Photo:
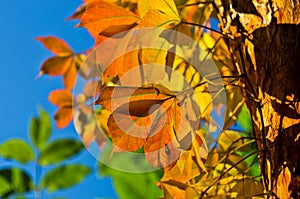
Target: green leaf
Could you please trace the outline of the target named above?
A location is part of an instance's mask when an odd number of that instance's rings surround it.
[[[139,199],[141,198],[146,199],[150,199],[162,197],[163,195],[162,191],[155,185],[155,182],[159,182],[163,174],[163,170],[159,169],[151,172],[135,173],[129,173],[120,171],[107,166],[103,164],[99,164],[99,171],[100,175],[109,176],[113,178],[114,187],[120,199]],[[126,168],[132,171],[137,171],[142,168],[149,168],[151,167],[144,156],[142,159],[139,155],[137,158],[129,154],[121,153],[115,153],[112,157],[109,162],[113,167],[117,165],[122,165],[122,168]],[[106,159],[105,155],[111,154],[109,146],[104,152],[102,158]],[[143,151],[139,150],[138,153]]]
[[[71,139],[59,139],[52,142],[45,146],[45,148],[41,151],[40,156],[38,162],[42,165],[47,165],[57,163],[65,160],[79,153],[84,147],[81,142]]]
[[[33,143],[38,149],[42,149],[45,145],[49,138],[52,130],[51,119],[48,113],[46,112],[41,108],[39,108],[39,112],[40,118],[35,118],[37,117],[32,118],[31,123],[30,121],[29,132],[30,138]]]
[[[0,195],[1,197],[12,190],[10,182],[4,177],[2,176],[0,176]]]
[[[0,155],[7,159],[13,159],[23,164],[25,164],[30,161],[34,160],[35,156],[34,157],[34,153],[30,145],[24,141],[20,139],[12,139],[7,141],[6,141],[1,145],[0,146]]]
[[[244,105],[243,107],[242,105],[242,108],[237,120],[237,123],[247,132],[252,133],[253,130],[252,125],[252,120],[249,113]]]
[[[8,190],[4,193],[1,193],[1,196],[3,196],[3,198],[7,198],[8,196],[12,194],[23,193],[30,191],[31,191],[34,189],[34,185],[30,176],[24,171],[18,168],[12,167],[13,168],[4,169],[0,170],[0,176],[1,180],[0,185],[1,188],[0,189],[3,190],[4,186],[7,186],[5,184],[1,184],[5,181],[4,180],[9,183],[10,187],[10,190]]]
[[[55,168],[51,170],[45,174],[41,181],[41,187],[42,189],[46,189],[50,192],[53,192],[61,189],[65,189],[75,185],[82,181],[91,171],[91,169],[84,165],[80,165],[72,164],[70,165],[66,165]]]
[[[164,196],[161,191],[155,184],[155,182],[158,182],[162,176],[162,170],[158,170],[146,173],[128,173],[119,171],[106,166],[102,164],[100,166],[100,174],[109,176],[113,178],[114,187],[120,199],[127,199],[129,198],[134,199],[138,199],[142,198],[147,199],[151,199],[156,198]]]

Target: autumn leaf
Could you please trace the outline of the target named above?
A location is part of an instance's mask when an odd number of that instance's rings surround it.
[[[171,18],[179,18],[179,15],[175,4],[173,0],[139,0],[138,3],[138,9],[141,17],[142,17],[146,14],[148,10],[152,9],[154,10],[158,10],[162,13],[164,13],[170,17]]]
[[[164,175],[161,180],[161,182],[164,182],[175,179],[183,183],[187,183],[191,181],[193,181],[193,179],[198,178],[199,180],[199,176],[205,174],[203,173],[207,173],[207,170],[204,164],[207,157],[207,147],[204,139],[199,130],[198,131],[194,131],[193,138],[189,141],[190,147],[190,148],[183,153],[178,160],[175,165],[170,166],[165,168],[164,171]]]
[[[179,23],[180,21],[181,20],[177,17],[173,17],[173,18],[166,14],[158,10],[154,9],[149,9],[145,14],[141,22],[138,27],[142,28],[143,27],[161,27],[163,28],[169,26],[170,24],[174,24],[175,25]]]
[[[110,64],[109,65],[103,73],[102,78],[103,76],[103,81],[105,81],[110,77],[117,77],[115,76],[122,77],[127,72],[132,69],[138,66],[139,66],[138,57],[138,51],[130,51],[132,52],[125,53],[119,57],[117,58]],[[139,78],[140,80],[140,77],[137,76],[134,80],[135,82],[139,82],[142,81],[137,79]]]
[[[67,20],[80,20],[82,16],[85,11],[87,6],[85,5],[87,4],[83,4],[81,5],[80,5],[72,15],[67,18]]]
[[[73,53],[73,52],[70,46],[64,41],[54,36],[46,36],[44,37],[36,37],[36,40],[40,41],[44,46],[46,48],[54,54],[60,57],[67,57],[72,55]]]
[[[83,26],[83,27],[87,28],[91,35],[96,38],[100,34],[107,36],[111,36],[115,34],[132,28],[135,24],[139,22],[140,18],[134,13],[107,1],[100,0],[96,0],[88,3],[87,7],[81,19],[79,26]]]
[[[161,92],[158,88],[154,87],[142,87],[138,88],[134,87],[129,87],[107,86],[102,89],[99,97],[96,101],[95,104],[100,104],[110,111],[113,111],[120,106],[127,103],[131,102],[143,103],[147,101],[148,100],[152,100],[163,101],[175,96],[170,91],[166,89],[165,90]],[[137,105],[139,104],[134,104]]]
[[[49,58],[42,64],[38,77],[42,75],[46,74],[50,76],[58,76],[63,75],[63,84],[67,90],[71,90],[76,82],[77,72],[83,61],[85,56],[81,54],[77,54],[73,53],[72,49],[68,46],[66,42],[56,37],[52,36],[48,36],[46,37],[37,37],[36,39],[42,43],[46,48],[56,55]]]
[[[175,161],[180,156],[180,142],[178,142],[178,138],[182,138],[191,131],[188,121],[183,118],[182,111],[178,100],[174,94],[169,90],[161,86],[154,85],[151,87],[141,87],[137,88],[131,87],[106,87],[102,89],[99,97],[95,103],[100,104],[112,112],[107,123],[110,136],[117,147],[127,151],[135,151],[144,146],[144,151],[147,159],[154,167],[165,166]]]
[[[48,99],[51,103],[57,106],[58,106],[58,110],[56,112],[54,116],[54,118],[56,122],[56,126],[59,128],[64,128],[72,121],[73,117],[73,106],[74,108],[73,96],[69,91],[65,90],[57,90],[53,91],[49,94]]]

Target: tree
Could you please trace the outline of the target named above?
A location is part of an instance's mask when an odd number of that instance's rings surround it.
[[[246,90],[251,92],[245,95],[246,99],[246,103],[252,117],[257,149],[261,152],[260,161],[264,185],[265,190],[272,191],[280,198],[290,197],[299,198],[299,157],[296,151],[300,150],[299,135],[299,89],[296,88],[300,85],[299,80],[295,74],[299,74],[299,66],[300,60],[298,55],[300,51],[299,42],[299,12],[300,10],[299,3],[290,1],[275,1],[255,4],[249,1],[247,7],[236,5],[235,19],[228,23],[238,31],[233,34],[234,42],[228,40],[228,45],[234,57],[234,62],[240,72],[245,75],[241,80],[244,84]],[[282,183],[284,178],[287,183]]]
[[[55,55],[43,63],[40,74],[62,75],[65,89],[51,92],[48,99],[59,108],[54,117],[59,128],[67,126],[73,118],[78,131],[87,147],[95,141],[102,149],[108,143],[112,143],[104,151],[104,159],[99,158],[113,168],[120,163],[112,164],[124,151],[140,154],[150,163],[150,168],[163,168],[165,174],[157,184],[163,192],[165,198],[246,197],[299,198],[299,188],[299,118],[300,110],[298,86],[300,82],[298,78],[300,61],[298,55],[300,50],[299,17],[300,7],[298,1],[240,1],[236,0],[228,1],[167,0],[159,1],[153,0],[125,1],[103,0],[88,0],[68,19],[80,20],[78,26],[86,28],[95,40],[95,46],[84,54],[75,52],[63,41],[55,37],[37,37],[39,41]],[[251,114],[254,134],[233,130],[232,125],[237,121],[242,124],[247,111]],[[213,111],[225,118],[222,125],[212,115]],[[261,169],[261,178],[257,176],[257,159]],[[84,87],[78,85],[79,78],[84,79]],[[213,25],[217,20],[219,25],[219,30]],[[213,69],[211,58],[218,69]],[[76,74],[78,74],[77,82],[74,90]],[[157,43],[162,46],[157,49]],[[94,104],[101,105],[95,108]]]

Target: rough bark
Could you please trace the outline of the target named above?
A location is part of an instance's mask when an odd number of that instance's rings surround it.
[[[257,139],[257,143],[264,186],[266,192],[274,192],[273,197],[284,198],[300,198],[300,187],[299,183],[300,169],[300,61],[300,8],[299,1],[286,0],[258,1],[253,0],[253,4],[256,8],[256,11],[251,13],[241,10],[233,10],[235,17],[230,23],[228,27],[224,26],[224,31],[229,31],[235,38],[234,40],[228,39],[228,44],[233,56],[238,72],[246,75],[240,80],[244,83],[245,89],[249,91],[245,93],[247,106],[252,116],[253,122],[254,135]]]

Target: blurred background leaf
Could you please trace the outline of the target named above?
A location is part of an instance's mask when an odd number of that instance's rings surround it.
[[[25,164],[35,159],[34,153],[30,145],[24,141],[20,139],[13,139],[6,141],[0,145],[0,155],[7,159],[13,159],[23,164]]]

